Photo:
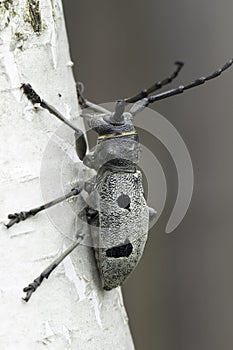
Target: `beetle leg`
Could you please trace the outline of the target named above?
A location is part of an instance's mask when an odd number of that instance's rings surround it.
[[[81,107],[82,108],[88,108],[96,112],[108,114],[110,114],[112,113],[108,110],[100,106],[89,101],[85,98],[84,97],[83,93],[84,89],[84,85],[81,82],[77,82],[76,84],[76,88],[78,97],[79,104]]]
[[[77,241],[74,243],[69,247],[55,260],[38,276],[35,280],[22,290],[24,291],[22,292],[26,292],[26,297],[22,299],[27,302],[28,302],[31,296],[41,284],[45,278],[48,279],[48,278],[51,273],[64,259],[67,256],[80,244],[84,237],[85,237],[86,233],[82,233],[84,234],[79,234],[77,237]]]
[[[85,138],[83,133],[81,129],[79,129],[75,126],[68,120],[54,107],[41,98],[35,91],[30,84],[23,84],[22,83],[21,88],[27,97],[32,103],[33,104],[39,104],[40,106],[48,111],[52,114],[75,131],[76,145],[76,149],[78,146],[78,150],[77,153],[81,161],[85,157],[87,146]]]
[[[10,219],[9,223],[5,225],[8,229],[16,223],[20,223],[18,222],[23,221],[32,216],[34,216],[39,212],[43,210],[47,209],[73,196],[79,195],[78,194],[81,192],[82,188],[80,187],[75,187],[68,193],[52,201],[42,205],[36,208],[32,209],[28,211],[23,211],[19,213],[11,214],[8,215],[8,219]]]
[[[35,91],[30,84],[25,84],[24,82],[21,86],[21,88],[27,97],[32,103],[33,104],[38,104],[43,108],[47,110],[63,122],[70,127],[75,131],[79,133],[80,133],[80,129],[77,128],[71,123],[54,107],[41,98]]]
[[[27,293],[25,298],[22,299],[27,302],[30,298],[31,296],[41,284],[46,277],[47,280],[51,273],[65,258],[67,256],[79,245],[80,245],[82,241],[86,236],[89,230],[88,226],[86,226],[83,233],[80,234],[80,233],[76,235],[76,242],[74,243],[69,247],[56,259],[31,283],[26,287],[22,290]],[[79,214],[79,217],[85,222],[88,224],[94,223],[92,224],[98,225],[98,211],[93,209],[89,207],[85,207]]]
[[[83,133],[80,129],[79,132],[75,131],[75,142],[76,152],[80,160],[83,161],[84,158],[86,154],[87,148],[87,144]]]

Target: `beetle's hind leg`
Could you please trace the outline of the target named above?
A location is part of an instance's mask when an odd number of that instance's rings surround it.
[[[53,270],[71,253],[74,249],[80,245],[82,241],[87,235],[89,231],[89,226],[87,225],[91,224],[98,225],[98,211],[93,209],[89,207],[85,207],[79,214],[79,216],[84,222],[85,223],[82,228],[84,232],[76,234],[76,241],[69,247],[56,259],[31,283],[26,287],[22,290],[26,293],[26,297],[22,299],[26,301],[28,301],[31,297],[31,296],[41,284],[46,277],[47,280]]]
[[[81,233],[83,234],[78,234],[77,239],[78,240],[69,247],[56,259],[38,276],[35,280],[22,290],[26,293],[26,297],[23,298],[24,301],[28,302],[31,297],[31,296],[41,284],[46,277],[47,280],[51,273],[65,258],[67,256],[80,244],[84,237],[85,237],[86,233]]]
[[[8,219],[10,219],[10,221],[5,225],[8,229],[9,228],[15,224],[25,220],[30,217],[33,216],[34,216],[41,211],[49,208],[73,196],[75,196],[79,194],[82,190],[82,187],[78,187],[78,186],[74,188],[70,191],[70,192],[52,201],[35,208],[32,209],[28,211],[24,211],[17,213],[8,215]]]

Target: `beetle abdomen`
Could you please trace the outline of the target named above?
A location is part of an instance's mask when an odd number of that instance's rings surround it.
[[[123,284],[126,279],[134,269],[139,261],[143,253],[145,244],[147,239],[138,239],[132,243],[132,251],[129,256],[119,257],[113,256],[109,257],[106,253],[106,249],[101,248],[99,249],[95,249],[96,256],[98,268],[99,268],[102,285],[105,290],[110,290],[119,286]]]
[[[97,188],[99,199],[99,227],[98,234],[94,238],[95,254],[104,290],[110,290],[122,284],[136,266],[142,256],[148,233],[149,215],[148,208],[143,194],[142,177],[140,171],[130,172],[115,172],[107,171],[98,183]]]

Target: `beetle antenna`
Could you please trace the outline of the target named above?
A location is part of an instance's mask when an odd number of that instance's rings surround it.
[[[170,90],[164,92],[147,98],[147,105],[156,101],[164,99],[184,92],[184,91],[200,85],[205,83],[205,82],[213,79],[219,76],[233,64],[233,59],[231,59],[221,68],[210,74],[209,76],[205,77],[201,77],[197,79],[189,84],[185,85],[182,85],[174,89]]]
[[[147,97],[153,92],[160,89],[164,86],[172,82],[178,75],[184,64],[183,62],[178,61],[174,63],[177,67],[175,71],[167,78],[163,80],[157,82],[147,89],[141,91],[141,92],[134,96],[123,100],[127,103],[134,103],[142,99]]]

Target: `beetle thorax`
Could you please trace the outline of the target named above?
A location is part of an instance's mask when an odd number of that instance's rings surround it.
[[[139,162],[140,146],[138,140],[138,136],[133,124],[132,120],[132,116],[128,113],[123,114],[124,117],[121,123],[115,123],[112,120],[110,115],[105,115],[99,116],[91,120],[91,126],[99,135],[98,139],[98,143],[92,155],[93,162],[91,164],[84,161],[87,165],[96,169],[100,169],[106,163],[115,165],[120,166],[125,166],[133,164],[137,164]],[[89,157],[87,160],[90,161]]]

